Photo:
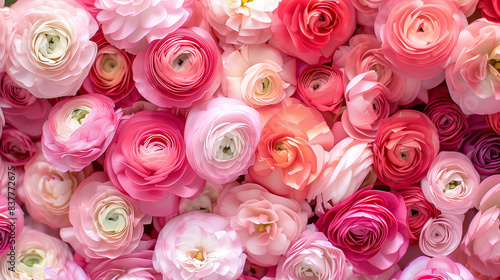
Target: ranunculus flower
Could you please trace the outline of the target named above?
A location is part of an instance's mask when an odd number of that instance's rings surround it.
[[[369,27],[373,27],[380,5],[384,3],[384,0],[352,0],[352,3],[356,10],[356,20],[358,24]]]
[[[255,159],[255,154],[261,133],[261,119],[259,113],[254,109],[246,105],[241,101],[228,98],[216,98],[191,109],[187,117],[184,136],[186,143],[186,154],[190,164],[200,177],[216,183],[223,184],[236,180],[239,176],[246,173],[249,166],[253,164]]]
[[[477,20],[465,28],[460,34],[457,45],[454,49],[451,58],[451,62],[446,71],[446,81],[452,98],[461,108],[464,113],[469,114],[492,114],[500,111],[500,92],[498,89],[500,86],[500,64],[496,61],[500,61],[500,23],[494,23],[484,20]]]
[[[133,198],[144,202],[143,206],[135,204],[140,209],[150,214],[147,208],[151,207],[148,202],[170,200],[173,195],[184,197],[191,197],[201,191],[204,185],[204,180],[197,176],[195,172],[190,166],[186,157],[186,148],[183,137],[184,131],[184,121],[179,117],[171,113],[162,111],[141,111],[133,115],[118,128],[115,138],[110,145],[106,153],[105,168],[110,180],[117,189]]]
[[[431,258],[424,256],[420,256],[407,265],[407,266],[402,272],[396,280],[412,280],[435,279],[452,280],[450,279],[459,280],[475,280],[474,276],[464,266],[459,263],[455,262],[448,258],[443,256],[438,256]]]
[[[155,248],[153,258],[153,264],[156,270],[160,272],[165,280],[183,280],[210,279],[229,280],[236,279],[242,272],[246,257],[243,252],[241,240],[231,227],[229,219],[213,214],[194,211],[178,216],[169,221],[160,232]]]
[[[0,72],[3,72],[5,64],[6,64],[11,35],[14,29],[13,19],[12,17],[11,10],[7,8],[0,8],[0,38],[3,43],[0,47]],[[2,4],[0,7],[4,6]]]
[[[474,167],[481,176],[485,177],[500,173],[500,135],[490,130],[485,130],[483,131],[474,131],[469,138],[465,140],[461,150],[471,161]]]
[[[422,179],[421,183],[422,191],[428,201],[434,204],[438,209],[444,213],[463,214],[473,207],[474,199],[474,194],[480,182],[480,178],[478,173],[475,169],[470,160],[464,154],[457,152],[449,152],[443,151],[437,155],[429,169],[426,176]]]
[[[406,225],[406,208],[402,197],[396,193],[373,190],[369,186],[358,191],[345,201],[335,205],[316,222],[316,227],[328,237],[333,246],[340,248],[353,265],[354,272],[361,274],[380,274],[398,262],[405,253],[408,246],[409,231]]]
[[[259,44],[264,43],[271,38],[271,25],[272,13],[278,6],[280,0],[239,0],[235,1],[223,0],[203,0],[203,14],[214,30],[220,41],[226,44],[247,45]]]
[[[8,254],[11,246],[15,247],[16,243],[20,236],[24,226],[24,213],[19,205],[15,201],[12,196],[6,196],[0,195],[0,256]],[[8,191],[12,192],[15,191],[15,185],[9,184],[10,189]],[[12,177],[12,173],[5,172],[7,173],[4,176],[8,179]],[[8,256],[6,261],[10,261],[10,256]],[[2,166],[2,168],[10,169],[8,167]]]
[[[500,135],[500,112],[497,112],[497,113],[485,115],[486,122],[496,133]]]
[[[223,189],[222,185],[210,182],[206,182],[206,183],[202,192],[194,198],[188,199],[190,198],[181,198],[179,202],[179,214],[186,213],[192,211],[200,211],[208,213],[213,213],[213,208],[217,201],[218,196]]]
[[[25,108],[30,105],[36,102],[37,98],[34,96],[27,90],[18,86],[10,77],[5,71],[0,74],[0,107],[5,108]]]
[[[250,168],[249,173],[252,180],[262,185],[272,192],[279,195],[293,198],[299,200],[306,198],[310,189],[310,185],[320,174],[325,161],[325,149],[333,148],[333,134],[320,113],[313,108],[299,104],[286,107],[272,116],[263,128],[257,151],[257,159],[254,165]]]
[[[153,250],[145,250],[137,252],[120,256],[114,259],[108,260],[94,260],[85,267],[91,279],[127,279],[150,280],[161,280],[162,278],[161,274],[154,269],[152,259],[154,252]]]
[[[79,172],[60,172],[45,159],[41,151],[39,151],[32,160],[31,160],[24,166],[25,170],[24,181],[24,192],[27,194],[25,203],[30,216],[36,221],[50,226],[54,228],[68,227],[71,226],[68,215],[70,200],[79,183],[92,172],[92,168],[87,168]]]
[[[404,187],[419,182],[426,174],[429,168],[439,151],[439,140],[437,130],[435,126],[426,115],[420,112],[412,110],[400,110],[389,118],[382,120],[373,146],[374,156],[374,167],[377,177],[386,184],[392,187]]]
[[[276,49],[266,44],[259,45],[248,45],[239,50],[229,51],[223,54],[224,60],[222,90],[223,94],[227,97],[242,100],[248,105],[255,108],[263,106],[276,104],[282,101],[285,97],[289,97],[295,92],[296,80],[296,60],[284,55]]]
[[[325,62],[332,59],[333,54],[338,47],[349,39],[355,28],[355,10],[350,1],[342,0],[337,1],[321,0],[282,0],[273,14],[272,23],[271,27],[273,36],[272,40],[286,53],[302,60],[310,64],[316,64]]]
[[[390,94],[388,89],[382,84],[377,81],[377,76],[375,70],[360,74],[352,79],[347,86],[345,95],[347,108],[342,115],[342,124],[346,132],[353,138],[366,141],[373,142],[375,138],[382,119],[389,118],[390,106],[386,98]]]
[[[277,265],[280,257],[286,253],[290,245],[296,240],[305,229],[308,217],[311,213],[311,207],[304,201],[299,202],[269,193],[265,188],[253,183],[247,183],[237,186],[227,186],[219,196],[214,212],[224,217],[228,217],[232,228],[237,232],[247,253],[249,261],[258,265],[267,266],[272,266]]]
[[[60,101],[53,108],[50,113],[48,121],[43,125],[42,148],[43,154],[47,160],[60,171],[79,171],[101,156],[105,151],[112,140],[117,126],[122,114],[122,109],[114,111],[114,102],[109,98],[105,96],[97,94],[88,94]]]
[[[281,258],[277,268],[277,273],[276,280],[295,280],[306,279],[329,280],[335,279],[338,280],[344,280],[352,274],[352,265],[347,261],[343,252],[331,244],[323,233],[319,232],[314,232],[297,240],[290,248],[285,256]]]
[[[314,107],[320,111],[333,112],[334,114],[338,113],[344,100],[344,73],[339,69],[324,65],[311,65],[303,69],[297,83],[297,90],[302,100],[308,105]]]
[[[403,198],[407,209],[407,223],[410,233],[410,245],[417,245],[418,243],[421,232],[424,226],[428,220],[436,217],[442,213],[431,203],[426,199],[419,184],[414,184],[397,190]]]
[[[381,52],[402,75],[419,79],[426,79],[435,78],[442,81],[442,73],[450,61],[450,56],[458,40],[460,31],[467,25],[466,18],[459,8],[458,0],[445,1],[437,0],[390,0],[381,5],[375,23],[376,36],[381,42]]]
[[[127,1],[117,0],[95,0],[94,5],[100,10],[96,17],[100,24],[105,37],[108,41],[119,49],[125,49],[128,53],[136,54],[145,50],[152,41],[163,38],[177,29],[187,22],[192,12],[190,6],[193,1],[186,0],[174,0],[170,1],[160,0]]]
[[[69,261],[65,263],[65,264],[62,268],[58,270],[54,267],[48,268],[45,269],[45,274],[51,278],[49,279],[56,280],[91,280],[91,279],[80,266],[73,261]]]
[[[327,154],[324,167],[322,169],[321,173],[311,184],[311,189],[307,197],[308,201],[316,200],[315,212],[320,216],[330,209],[334,205],[347,199],[358,190],[365,178],[373,168],[373,156],[371,144],[369,143],[353,139],[348,137],[336,144]]]
[[[11,78],[22,87],[27,89],[35,96],[39,98],[50,98],[75,95],[89,72],[97,51],[97,45],[89,40],[98,29],[97,23],[84,8],[74,1],[56,0],[48,2],[44,0],[19,0],[11,7],[12,11],[16,16],[14,20],[15,29],[10,46],[10,53],[6,69]]]
[[[7,108],[2,108],[2,111],[5,117],[5,121],[10,125],[25,133],[34,138],[40,138],[42,134],[43,128],[42,130],[43,125],[47,120],[51,110],[52,106],[47,99],[40,99],[36,98],[33,104],[16,108],[17,107]]]
[[[14,258],[12,259],[9,255],[5,255],[0,258],[0,278],[12,280],[46,280],[48,275],[44,272],[45,268],[53,267],[58,270],[63,268],[66,262],[74,260],[72,254],[68,245],[59,239],[37,230],[26,228],[20,235],[15,244]],[[13,267],[13,271],[8,268]]]
[[[463,139],[467,137],[469,133],[469,126],[466,117],[457,104],[450,98],[446,87],[440,87],[430,91],[430,100],[423,111],[435,125],[437,129],[440,142],[440,146],[441,150],[457,150],[459,147]]]
[[[164,38],[151,42],[147,50],[138,54],[133,63],[134,78],[137,88],[142,96],[155,105],[162,107],[169,107],[190,108],[211,98],[220,85],[222,78],[222,59],[216,43],[210,34],[203,29],[196,27],[180,29]]]
[[[500,1],[498,0],[480,0],[477,4],[477,10],[478,8],[481,12],[481,16],[493,22],[495,22],[500,23]]]
[[[25,164],[34,156],[37,151],[37,148],[28,135],[21,131],[9,126],[7,126],[2,129],[0,140],[0,155],[2,155],[7,164],[17,166],[21,166]]]
[[[462,238],[463,215],[447,214],[442,214],[435,218],[430,218],[424,226],[419,239],[419,246],[421,251],[426,255],[433,257],[440,255],[446,256],[452,253],[460,245]]]
[[[130,199],[117,190],[107,178],[103,172],[96,172],[89,177],[82,181],[71,197],[70,204],[69,217],[72,227],[67,227],[60,230],[61,239],[70,244],[75,250],[79,254],[84,257],[97,259],[104,258],[116,258],[122,255],[132,253],[138,246],[144,231],[144,224],[149,224],[151,221],[151,217],[146,215],[133,204]]]

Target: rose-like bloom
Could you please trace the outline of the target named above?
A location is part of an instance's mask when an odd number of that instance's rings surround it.
[[[424,112],[435,125],[437,129],[440,142],[440,146],[441,150],[456,150],[459,148],[461,141],[469,135],[469,128],[467,119],[459,107],[449,96],[446,87],[440,87],[431,91],[430,96],[431,96],[430,101],[426,106],[423,112]]]
[[[347,86],[345,95],[347,108],[342,115],[342,124],[346,132],[353,138],[371,142],[375,139],[381,120],[389,117],[390,107],[385,97],[390,95],[389,90],[382,84],[376,81],[377,76],[375,71],[369,71],[353,78]]]
[[[69,217],[72,227],[62,228],[60,232],[61,239],[70,244],[75,250],[79,254],[88,258],[115,258],[121,255],[131,253],[138,246],[144,231],[144,224],[149,224],[151,221],[151,217],[146,215],[142,212],[125,196],[114,187],[103,172],[96,172],[89,177],[82,181],[71,197],[70,204]]]
[[[300,235],[305,229],[308,217],[311,212],[310,206],[304,201],[299,202],[269,193],[266,189],[256,184],[251,183],[247,183],[238,186],[226,187],[220,195],[213,213],[230,218],[231,227],[238,233],[250,261],[258,265],[267,266],[272,266],[277,265],[280,257],[286,253],[291,243],[298,239]]]
[[[337,1],[321,0],[282,0],[273,14],[272,23],[271,27],[275,44],[281,48],[285,53],[301,59],[309,64],[316,64],[325,62],[332,59],[333,54],[338,47],[349,39],[355,28],[355,10],[350,1],[342,0]]]
[[[133,103],[139,99],[140,95],[135,87],[135,83],[133,79],[132,70],[132,64],[134,56],[109,44],[105,39],[100,29],[92,39],[97,44],[98,48],[96,58],[87,77],[82,84],[82,89],[87,93],[98,93],[110,97],[116,103],[127,98],[130,99],[127,103]]]
[[[105,96],[97,94],[88,94],[60,101],[53,108],[50,113],[48,121],[43,125],[42,148],[43,154],[48,161],[61,172],[70,171],[79,171],[101,156],[105,151],[112,140],[117,126],[122,113],[121,109],[114,111],[114,102],[109,98]]]
[[[73,261],[69,261],[65,263],[65,265],[59,270],[58,271],[55,267],[47,268],[45,270],[45,274],[50,277],[51,280],[91,280],[91,279],[80,266]]]
[[[319,232],[314,232],[298,240],[291,246],[286,255],[281,258],[277,268],[277,273],[276,280],[295,280],[306,279],[329,280],[335,279],[338,280],[344,280],[352,274],[352,265],[347,261],[343,252],[331,244],[323,233]]]
[[[261,133],[261,119],[259,113],[254,109],[246,105],[241,101],[228,98],[216,98],[191,109],[187,117],[185,129],[186,154],[190,164],[200,177],[212,182],[223,184],[236,180],[239,176],[246,173],[249,166],[255,162],[255,154]]]
[[[227,97],[241,100],[251,107],[257,107],[276,104],[282,101],[285,97],[289,97],[295,92],[296,78],[296,72],[295,59],[286,56],[276,49],[266,44],[260,45],[252,45],[246,46],[239,50],[229,51],[223,55],[224,59],[223,73],[222,92]]]
[[[443,1],[439,0],[391,0],[386,2],[380,7],[375,23],[376,36],[381,42],[381,52],[402,75],[419,79],[427,79],[434,78],[442,80],[441,75],[448,64],[450,56],[457,42],[460,32],[467,24],[466,18],[460,10],[458,0]]]
[[[484,130],[477,133],[471,133],[471,136],[467,139],[465,141],[462,148],[462,152],[470,159],[474,167],[483,178],[492,175],[500,173],[500,135],[490,130]]]
[[[119,49],[125,49],[128,53],[136,54],[147,49],[149,43],[155,40],[163,38],[183,25],[189,19],[191,12],[190,4],[194,1],[174,0],[172,1],[160,0],[128,1],[116,0],[95,0],[94,6],[100,10],[96,17],[100,24],[105,37],[108,41]]]
[[[156,270],[160,272],[165,280],[185,280],[208,279],[231,280],[239,276],[242,272],[246,257],[243,252],[241,240],[230,225],[229,219],[213,214],[194,211],[178,216],[169,221],[161,231],[156,244],[153,257],[153,264]]]
[[[204,180],[198,177],[195,172],[190,166],[186,157],[186,149],[183,137],[184,131],[184,121],[172,113],[161,111],[141,111],[133,115],[118,128],[115,138],[110,145],[106,153],[105,168],[110,180],[117,189],[135,199],[143,201],[159,201],[169,199],[173,194],[182,197],[192,197],[204,187]],[[137,206],[141,209],[144,207]]]
[[[21,131],[9,126],[3,127],[0,140],[0,155],[2,155],[5,161],[9,164],[16,166],[21,166],[25,164],[34,156],[37,151],[37,148],[28,135]]]
[[[464,154],[457,152],[449,152],[443,151],[437,155],[429,169],[426,176],[422,179],[421,183],[422,191],[428,201],[434,204],[438,209],[444,213],[463,214],[473,207],[474,198],[474,194],[480,182],[480,178],[471,161]]]
[[[438,256],[431,258],[424,256],[420,256],[407,265],[407,266],[402,272],[396,280],[412,280],[435,279],[452,280],[450,279],[459,280],[475,280],[474,276],[464,266],[459,263],[455,262],[448,258],[443,256]]]
[[[421,251],[426,255],[433,257],[440,255],[446,256],[452,253],[460,245],[462,237],[462,232],[463,216],[459,216],[454,214],[442,214],[435,218],[430,218],[424,226],[419,239],[419,246]]]
[[[133,63],[134,78],[137,88],[142,96],[155,105],[162,107],[169,107],[190,108],[211,98],[220,85],[222,78],[222,58],[214,40],[208,32],[197,27],[182,28],[160,40],[155,41],[150,44],[146,51],[138,54]]]
[[[37,230],[31,229],[25,229],[20,235],[14,246],[15,246],[14,257],[6,255],[0,258],[0,278],[12,280],[45,280],[47,276],[43,269],[53,267],[58,270],[62,268],[67,261],[72,261],[73,257],[67,244],[59,239]],[[13,272],[10,268],[13,267]]]
[[[337,115],[344,100],[344,73],[339,69],[324,65],[312,65],[305,68],[301,73],[297,83],[297,90],[302,100],[308,105],[314,107],[320,111],[330,111]]]
[[[202,192],[194,198],[188,199],[190,198],[181,198],[179,202],[179,214],[181,214],[192,211],[200,211],[208,213],[213,213],[213,206],[216,204],[218,196],[223,189],[223,185],[207,182],[206,183]]]
[[[10,9],[6,8],[0,8],[0,38],[3,43],[0,47],[0,71],[4,71],[4,67],[7,60],[8,50],[10,42],[10,38],[14,28],[13,20],[12,15]],[[2,4],[0,7],[4,7]]]
[[[500,111],[500,78],[499,80],[500,73],[500,42],[500,23],[494,23],[484,20],[477,20],[465,28],[460,34],[458,42],[451,56],[451,62],[446,71],[446,81],[452,98],[461,108],[464,113],[469,114],[492,114]]]
[[[437,130],[435,126],[426,115],[420,112],[412,110],[400,110],[389,118],[382,120],[373,146],[374,156],[374,167],[377,177],[386,184],[392,187],[404,187],[418,182],[426,175],[429,168],[439,151],[439,140]]]
[[[299,104],[289,106],[277,112],[266,124],[262,130],[262,136],[259,143],[257,153],[257,159],[254,165],[250,168],[249,173],[252,180],[262,185],[275,194],[301,200],[308,196],[310,185],[320,174],[325,161],[325,149],[333,148],[333,134],[320,113],[313,108]]]
[[[384,0],[352,0],[352,3],[356,10],[356,20],[358,24],[369,27],[373,27],[380,5],[384,3]]]
[[[154,252],[151,250],[143,250],[143,251],[131,253],[132,254],[122,255],[117,258],[109,260],[94,260],[85,267],[91,279],[126,279],[149,280],[161,280],[162,278],[161,274],[154,269],[152,259]]]
[[[410,233],[410,245],[417,245],[418,243],[421,232],[424,226],[428,220],[436,217],[442,213],[431,203],[427,200],[422,192],[421,188],[419,184],[415,184],[401,189],[397,190],[403,198],[407,209],[407,223]]]
[[[496,133],[500,135],[500,112],[497,112],[497,113],[485,115],[486,122]]]
[[[334,205],[347,199],[358,190],[365,178],[373,168],[373,156],[371,144],[369,143],[353,139],[348,137],[338,143],[328,152],[325,165],[318,178],[313,181],[311,185],[311,189],[307,198],[309,202],[315,199],[316,203],[315,212],[320,216],[330,209]]]
[[[97,45],[89,40],[98,29],[97,23],[84,8],[74,1],[55,0],[48,2],[44,0],[19,0],[12,7],[12,12],[17,15],[14,21],[16,28],[10,46],[10,53],[6,69],[11,78],[20,86],[27,89],[35,96],[39,98],[50,98],[75,95],[89,72],[97,51]]]
[[[500,1],[498,0],[479,0],[477,7],[481,12],[481,16],[493,22],[497,22],[500,23]]]
[[[61,172],[47,162],[40,150],[32,160],[25,165],[24,186],[24,192],[27,194],[25,203],[30,216],[36,221],[50,226],[54,228],[68,227],[71,226],[68,215],[69,211],[69,203],[71,198],[79,183],[92,172],[92,168],[87,168],[80,172]]]
[[[201,1],[204,4],[203,13],[205,17],[214,30],[220,41],[226,44],[247,45],[259,44],[264,43],[271,38],[271,25],[272,13],[278,6],[280,0],[238,0],[234,1],[230,0],[205,0]]]
[[[340,248],[353,265],[354,272],[361,274],[368,274],[373,275],[382,273],[399,261],[406,251],[408,244],[408,229],[406,225],[406,209],[403,199],[400,194],[374,190],[369,186],[358,191],[345,201],[335,205],[316,222],[316,227],[328,237],[333,246]]]
[[[20,236],[24,226],[24,213],[19,205],[15,201],[4,196],[0,194],[0,257],[8,253],[11,246],[16,246],[16,243]],[[4,175],[8,178],[13,175],[8,173]],[[9,187],[11,187],[10,192],[15,186],[9,183]],[[7,169],[9,168],[5,166],[0,167]],[[7,259],[8,262],[11,259]],[[11,196],[7,196],[10,198]],[[6,176],[10,175],[9,177]]]
[[[25,108],[30,105],[36,102],[37,98],[34,96],[27,90],[18,86],[7,74],[5,71],[0,74],[0,107],[5,108]]]
[[[2,111],[5,115],[6,122],[12,126],[34,138],[40,138],[42,134],[42,129],[43,125],[47,120],[52,107],[51,103],[46,99],[39,99],[35,97],[27,90],[20,87],[11,80],[8,76],[5,76],[0,83],[2,88],[0,90],[12,92],[10,95],[20,97],[7,98],[3,99],[1,96],[0,107],[3,107]],[[10,102],[5,100],[10,98]]]

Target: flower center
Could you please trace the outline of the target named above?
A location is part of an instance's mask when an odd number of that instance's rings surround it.
[[[255,228],[257,232],[258,231],[262,233],[267,232],[267,228],[272,226],[270,225],[272,224],[255,224]]]
[[[46,59],[56,60],[62,57],[67,51],[69,47],[69,43],[66,34],[61,30],[51,29],[40,33],[37,37],[35,41],[35,45],[40,55]]]
[[[274,150],[278,151],[287,150],[288,148],[287,143],[283,141],[277,141],[274,146]]]
[[[77,108],[73,110],[71,114],[71,119],[73,119],[77,120],[80,125],[81,125],[84,120],[89,113],[89,111],[84,109],[78,108]]]
[[[270,86],[270,81],[267,77],[261,80],[261,87],[259,88],[259,92],[263,93],[267,92]]]
[[[236,150],[236,146],[234,141],[232,137],[225,136],[219,144],[219,148],[216,157],[219,159],[224,160],[228,160],[234,157],[234,153]]]
[[[204,262],[206,259],[206,253],[204,249],[205,248],[199,247],[195,248],[194,248],[189,251],[189,256],[193,261],[197,261]]]
[[[34,252],[24,257],[21,261],[21,263],[22,263],[29,267],[32,267],[37,264],[41,264],[43,262],[43,258],[38,253]]]
[[[185,53],[184,53],[180,55],[173,61],[172,66],[173,70],[177,72],[184,71],[186,67],[186,62],[189,58],[190,57],[189,54]]]
[[[448,192],[446,191],[454,190],[456,187],[461,185],[462,181],[459,181],[453,180],[451,181],[446,185],[444,191],[443,189],[443,193]]]
[[[241,6],[243,6],[247,3],[253,2],[253,0],[241,0]]]

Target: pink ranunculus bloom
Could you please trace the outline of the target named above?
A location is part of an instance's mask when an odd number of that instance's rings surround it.
[[[421,183],[422,191],[428,201],[434,204],[438,209],[444,213],[463,214],[473,207],[474,197],[480,181],[480,177],[469,158],[463,154],[458,152],[449,152],[443,151],[437,155],[429,169],[426,176],[422,179]]]
[[[37,148],[29,136],[23,132],[9,126],[3,127],[0,139],[0,155],[2,155],[7,164],[17,166],[21,166],[25,164],[34,156],[37,151]]]
[[[204,16],[214,30],[220,41],[226,44],[246,45],[261,44],[269,40],[272,36],[271,31],[272,13],[278,6],[280,0],[253,0],[249,1],[243,0],[232,1],[228,0],[204,0],[202,1],[204,7],[203,12]]]
[[[60,230],[61,239],[70,244],[75,250],[79,254],[89,259],[114,258],[133,252],[139,246],[144,230],[144,224],[149,224],[151,221],[151,217],[145,214],[136,207],[127,196],[124,195],[115,188],[103,172],[96,172],[89,177],[82,181],[71,197],[70,204],[69,217],[72,227],[67,227]]]
[[[458,0],[460,4],[460,9],[464,14],[467,17],[471,17],[474,13],[480,0]],[[496,0],[489,0],[494,2]]]
[[[208,279],[231,280],[235,279],[242,273],[245,262],[246,256],[243,252],[241,240],[236,232],[231,228],[229,219],[214,214],[192,211],[178,216],[168,221],[160,233],[155,248],[153,258],[153,264],[156,270],[162,274],[164,280],[185,280]]]
[[[281,53],[280,51],[266,44],[248,45],[238,50],[228,51],[223,54],[224,65],[223,70],[222,93],[227,97],[242,100],[248,105],[255,108],[263,106],[276,104],[282,101],[285,97],[289,97],[295,92],[296,86],[296,60]]]
[[[135,199],[146,202],[160,201],[165,200],[174,195],[184,197],[191,197],[201,191],[204,185],[204,180],[197,176],[195,172],[190,166],[186,157],[186,146],[183,139],[184,129],[184,121],[174,114],[162,111],[142,111],[134,114],[119,127],[115,137],[107,150],[104,167],[113,185],[119,190]],[[149,212],[137,205],[142,211]]]
[[[5,71],[4,67],[8,58],[8,50],[11,38],[14,28],[13,18],[11,12],[10,8],[1,8],[4,5],[0,5],[0,39],[3,42],[0,46],[0,72]]]
[[[47,160],[61,172],[70,171],[80,171],[102,155],[112,140],[117,126],[122,114],[122,109],[114,111],[114,102],[109,98],[105,96],[97,94],[88,94],[86,95],[73,97],[59,102],[54,106],[50,113],[48,120],[43,126],[42,147],[43,154]]]
[[[255,154],[261,133],[261,119],[259,113],[254,109],[246,105],[241,101],[229,98],[216,98],[191,109],[187,117],[184,136],[186,143],[186,153],[190,164],[199,176],[214,183],[224,184],[235,180],[241,175],[246,173],[249,167],[255,160]]]
[[[50,277],[51,280],[92,280],[79,265],[73,261],[67,261],[62,268],[58,270],[54,267],[48,268],[45,269],[45,274]]]
[[[300,200],[306,198],[309,192],[311,183],[319,176],[325,162],[325,149],[333,148],[333,134],[322,116],[316,109],[299,104],[286,107],[274,114],[262,129],[262,134],[257,151],[257,159],[254,165],[250,167],[249,174],[252,180],[262,185],[275,194]]]
[[[477,20],[466,27],[460,34],[458,42],[451,56],[451,62],[446,71],[446,81],[452,98],[461,108],[464,113],[469,114],[492,114],[500,111],[500,69],[500,64],[496,61],[500,61],[500,23],[495,23],[484,20]]]
[[[304,201],[299,202],[269,193],[266,189],[259,185],[252,183],[247,183],[237,186],[227,186],[219,196],[214,212],[224,217],[228,217],[232,228],[237,232],[247,253],[249,261],[258,265],[267,266],[272,266],[277,265],[280,257],[286,253],[290,245],[296,240],[305,229],[311,210],[310,206]]]
[[[8,124],[12,126],[34,138],[40,138],[42,134],[43,128],[42,130],[43,125],[47,120],[51,110],[52,106],[48,99],[42,99],[34,98],[33,104],[27,105],[23,105],[16,107],[6,108],[2,108],[5,120]],[[27,92],[28,91],[19,87],[15,85],[17,91],[21,89]]]
[[[426,115],[418,111],[412,110],[400,110],[389,118],[382,120],[373,146],[374,156],[374,167],[376,175],[381,181],[390,186],[399,188],[419,182],[426,174],[434,159],[437,155],[439,151],[439,140],[437,130],[435,126]]]
[[[310,64],[316,64],[325,62],[331,60],[336,49],[350,38],[355,28],[355,11],[354,7],[350,1],[342,0],[337,1],[319,0],[285,0],[280,2],[278,8],[274,11],[273,16],[271,29],[273,34],[272,40],[281,50],[290,55],[298,58]]]
[[[327,236],[334,246],[340,248],[346,256],[347,260],[351,262],[355,273],[374,275],[382,273],[397,263],[406,252],[409,240],[409,231],[406,224],[406,209],[402,196],[396,193],[374,190],[369,186],[358,191],[345,201],[335,205],[316,222],[316,227]]]
[[[434,257],[439,255],[446,256],[450,255],[460,244],[462,240],[462,231],[464,216],[453,214],[445,213],[434,218],[430,218],[424,226],[419,239],[419,248],[426,256]]]
[[[305,279],[330,280],[334,279],[339,280],[346,280],[352,273],[352,265],[347,261],[343,252],[338,248],[332,245],[323,233],[319,232],[314,232],[297,240],[290,248],[286,254],[281,258],[277,268],[277,275],[276,280],[298,280]]]
[[[5,71],[0,74],[0,107],[5,108],[25,108],[30,105],[36,102],[37,98],[34,96],[27,90],[18,86],[10,77]]]
[[[344,101],[344,74],[340,69],[324,65],[311,65],[303,69],[298,79],[297,88],[300,97],[305,104],[314,107],[320,111],[338,113]]]
[[[24,184],[24,192],[27,193],[25,202],[29,215],[36,221],[47,225],[53,228],[69,227],[71,225],[68,214],[70,200],[79,183],[93,171],[91,166],[79,172],[60,172],[45,159],[40,150],[25,166]]]
[[[85,269],[90,277],[89,279],[129,279],[152,280],[161,280],[162,278],[161,274],[154,269],[152,259],[154,252],[153,250],[144,250],[142,251],[136,252],[120,256],[114,259],[108,260],[94,260],[87,265]]]
[[[352,3],[356,10],[356,19],[357,23],[363,26],[370,27],[374,26],[375,19],[378,13],[379,8],[384,2],[384,0],[352,0]]]
[[[334,205],[347,199],[358,190],[366,177],[373,168],[373,155],[372,148],[370,143],[353,139],[348,137],[336,144],[328,153],[325,160],[325,165],[322,169],[321,174],[312,182],[310,191],[307,197],[308,201],[316,200],[316,205],[315,210],[316,214],[320,216],[329,210]]]
[[[191,13],[191,5],[193,1],[187,0],[175,0],[171,1],[159,0],[132,0],[128,1],[114,0],[95,0],[94,6],[100,10],[96,17],[100,24],[105,37],[108,41],[119,49],[124,49],[128,52],[134,54],[144,51],[148,48],[148,44],[155,40],[163,38],[176,30],[182,26],[188,21]]]
[[[50,98],[75,95],[89,72],[97,51],[97,45],[89,40],[98,29],[97,23],[86,10],[77,3],[73,1],[54,0],[48,2],[44,0],[18,0],[11,9],[15,16],[14,21],[16,28],[12,36],[12,41],[9,47],[9,58],[6,69],[11,78],[20,86],[27,89],[35,96],[39,98]]]
[[[24,226],[24,213],[20,206],[16,203],[12,196],[6,196],[0,195],[0,256],[8,254],[11,248],[11,245],[15,247],[18,240],[20,236]],[[12,178],[12,172],[10,175],[8,172],[4,175],[7,179]],[[10,191],[15,191],[15,186],[9,183]],[[7,169],[9,168],[5,166],[0,167]],[[10,261],[10,255],[7,259],[7,261]],[[13,182],[16,180],[12,180]]]
[[[379,12],[376,18],[375,27],[377,37],[381,42],[381,52],[391,63],[398,72],[406,76],[424,80],[433,78],[442,81],[444,68],[450,63],[450,56],[458,40],[459,34],[467,24],[466,18],[460,9],[458,0],[443,1],[439,0],[389,0],[379,7]]]
[[[155,105],[162,107],[169,107],[190,108],[211,98],[219,87],[222,79],[222,59],[216,43],[213,38],[206,30],[196,27],[180,29],[164,38],[152,42],[146,50],[138,54],[133,63],[134,78],[137,88],[142,96]]]
[[[361,74],[353,78],[347,86],[345,96],[347,109],[342,113],[342,124],[346,132],[353,138],[360,140],[372,142],[374,141],[382,119],[389,118],[390,108],[387,98],[390,94],[386,86],[377,81],[377,75],[375,71],[370,71]]]
[[[181,198],[179,202],[179,214],[186,213],[192,211],[200,211],[208,213],[212,213],[218,197],[223,189],[223,185],[217,184],[210,182],[206,182],[202,192],[194,198]]]
[[[493,22],[499,22],[500,24],[500,1],[498,0],[479,0],[477,7],[481,12],[481,16]]]
[[[475,279],[471,272],[462,265],[460,263],[454,262],[450,259],[444,256],[438,256],[431,258],[424,256],[420,256],[407,265],[407,266],[395,280],[421,280],[428,279],[459,280],[473,280]]]
[[[15,257],[11,258],[8,254],[0,257],[0,278],[12,280],[45,280],[48,276],[44,269],[53,267],[57,270],[62,269],[67,262],[73,260],[72,254],[68,245],[61,240],[38,230],[26,228],[20,235],[15,244],[15,249],[13,253]],[[10,270],[11,266],[14,269]]]

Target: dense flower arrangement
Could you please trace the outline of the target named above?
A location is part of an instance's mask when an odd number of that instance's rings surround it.
[[[157,280],[421,280],[500,280],[500,0],[23,0],[0,2],[0,280],[103,280],[120,279]]]

